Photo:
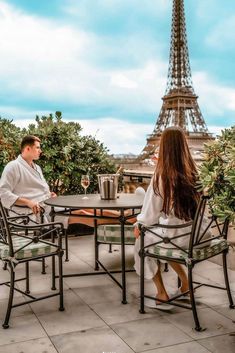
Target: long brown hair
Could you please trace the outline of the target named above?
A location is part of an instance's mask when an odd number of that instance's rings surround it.
[[[160,142],[158,162],[156,166],[153,181],[153,187],[155,194],[160,195],[163,199],[163,205],[162,210],[167,216],[172,209],[176,217],[187,221],[193,218],[195,214],[200,195],[195,188],[195,184],[197,179],[197,172],[196,167],[189,150],[185,135],[182,129],[177,127],[171,127],[164,130],[162,134]]]

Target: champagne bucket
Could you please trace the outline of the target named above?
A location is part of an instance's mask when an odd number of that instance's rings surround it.
[[[101,199],[106,200],[112,200],[117,199],[118,184],[119,174],[99,174],[98,177],[98,182],[100,195]]]

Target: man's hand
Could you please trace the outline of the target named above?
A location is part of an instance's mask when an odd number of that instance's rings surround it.
[[[27,205],[32,211],[35,215],[36,214],[40,213],[41,208],[40,207],[39,203],[31,200],[28,200]]]
[[[30,208],[34,214],[38,214],[41,210],[41,208],[38,202],[25,198],[18,198],[15,203],[16,206],[22,206]]]

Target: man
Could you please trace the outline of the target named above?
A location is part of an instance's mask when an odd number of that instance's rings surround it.
[[[33,162],[39,159],[41,154],[40,140],[37,136],[28,135],[23,138],[21,144],[21,153],[16,160],[10,162],[5,166],[0,181],[0,198],[4,207],[20,214],[26,214],[33,213],[33,219],[39,221],[41,207],[45,208],[44,221],[50,221],[49,215],[50,211],[50,208],[44,204],[44,199],[45,200],[51,197],[56,197],[55,192],[50,192],[49,187],[44,177],[41,168]],[[67,219],[63,217],[63,222],[66,228]]]

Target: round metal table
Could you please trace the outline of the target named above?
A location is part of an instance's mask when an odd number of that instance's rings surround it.
[[[44,203],[52,207],[51,215],[53,220],[56,215],[63,215],[71,217],[78,217],[73,213],[75,210],[88,209],[94,210],[94,215],[86,216],[88,215],[79,215],[79,217],[94,218],[95,250],[95,268],[96,272],[72,274],[65,274],[64,277],[81,276],[107,273],[122,289],[122,303],[127,303],[126,296],[126,279],[125,256],[125,225],[128,221],[130,219],[137,216],[143,203],[144,195],[128,194],[123,194],[119,194],[117,199],[113,200],[102,200],[99,194],[87,194],[88,199],[84,199],[85,194],[79,195],[74,195],[60,196],[46,200]],[[121,234],[121,247],[122,283],[120,284],[112,274],[121,271],[107,271],[98,258],[97,235],[97,219],[109,219],[119,221]],[[118,211],[116,215],[108,216],[103,215],[103,210],[114,210]],[[100,265],[106,271],[104,272],[98,271]],[[57,210],[58,207],[62,208],[61,210]],[[126,210],[130,210],[127,215]],[[99,210],[99,215],[97,212]]]

